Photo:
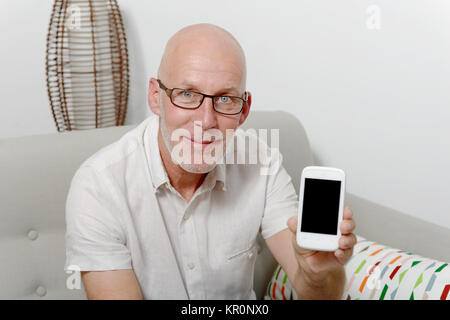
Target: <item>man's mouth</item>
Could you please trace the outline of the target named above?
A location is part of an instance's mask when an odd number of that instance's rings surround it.
[[[204,140],[198,141],[194,141],[196,140],[187,137],[183,137],[185,138],[193,143],[198,144],[207,145],[212,143],[213,141],[214,143],[214,137],[213,139],[209,141]]]
[[[192,139],[193,138],[189,138],[185,136],[183,137],[185,138],[193,143],[197,144],[208,145],[214,142],[218,142],[217,141],[215,137],[211,137],[211,140],[200,140],[200,141]]]

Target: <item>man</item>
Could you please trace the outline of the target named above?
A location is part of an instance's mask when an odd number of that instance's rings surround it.
[[[81,271],[88,299],[254,299],[253,272],[257,251],[256,236],[260,231],[272,254],[286,272],[300,299],[338,299],[342,296],[345,279],[343,264],[351,257],[356,238],[352,232],[355,226],[349,209],[346,205],[341,230],[340,248],[335,252],[320,252],[305,250],[297,246],[295,239],[297,220],[297,198],[290,178],[282,166],[275,167],[275,157],[270,162],[271,175],[261,175],[258,167],[207,161],[195,156],[207,154],[214,147],[216,155],[222,150],[228,155],[227,139],[229,130],[235,130],[247,119],[253,97],[246,90],[246,64],[243,50],[234,37],[226,31],[214,25],[200,24],[186,27],[178,32],[168,41],[158,72],[158,79],[151,78],[149,85],[148,102],[154,114],[113,144],[104,148],[86,161],[75,174],[67,200],[67,254],[66,269],[76,268]],[[180,145],[185,161],[178,161],[174,155]]]

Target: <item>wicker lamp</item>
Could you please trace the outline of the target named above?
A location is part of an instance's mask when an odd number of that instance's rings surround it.
[[[124,124],[127,109],[129,80],[128,55],[125,32],[121,16],[116,0],[55,0],[51,17],[47,40],[46,69],[48,94],[55,123],[58,131],[88,129],[112,126],[120,126]]]

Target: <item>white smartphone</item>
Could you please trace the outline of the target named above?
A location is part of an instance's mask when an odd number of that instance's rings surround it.
[[[337,168],[314,166],[308,166],[303,169],[301,177],[301,181],[299,197],[298,218],[298,225],[296,237],[298,245],[303,248],[311,250],[324,251],[336,251],[339,247],[338,241],[341,235],[340,228],[340,224],[343,219],[344,201],[346,179],[344,171]]]

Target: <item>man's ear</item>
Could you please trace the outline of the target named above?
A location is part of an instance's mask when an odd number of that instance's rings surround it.
[[[238,126],[241,126],[244,122],[248,116],[249,114],[250,109],[252,102],[252,96],[250,92],[246,93],[248,94],[247,100],[240,116],[239,122]]]
[[[148,97],[148,104],[152,112],[157,115],[160,115],[160,107],[161,109],[159,96],[160,92],[159,89],[160,89],[159,85],[156,79],[155,78],[151,78],[149,82]]]

